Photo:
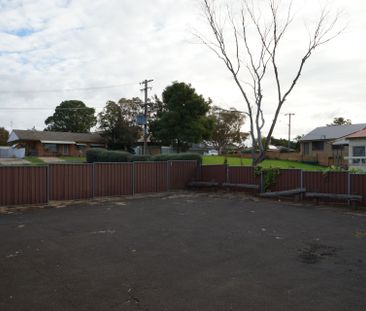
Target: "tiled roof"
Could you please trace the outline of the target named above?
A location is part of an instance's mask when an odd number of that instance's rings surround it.
[[[24,130],[13,130],[13,132],[20,140],[31,141],[70,141],[88,143],[103,144],[104,140],[99,134],[95,133],[83,133],[61,132],[44,131]]]
[[[347,136],[351,134],[366,128],[366,124],[351,124],[353,125],[331,126],[327,126],[315,128],[315,129],[306,135],[300,140],[302,141],[325,140],[332,140]]]
[[[364,130],[361,130],[350,135],[346,137],[347,139],[351,138],[349,139],[356,138],[366,138],[366,129],[362,129]]]

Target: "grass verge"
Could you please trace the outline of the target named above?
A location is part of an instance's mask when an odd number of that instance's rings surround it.
[[[74,162],[80,163],[84,163],[86,162],[86,158],[84,157],[80,157],[64,156],[60,156],[59,158],[65,161],[66,162],[71,162],[76,163]]]
[[[286,160],[264,160],[259,166],[266,168],[270,167],[277,168],[282,168],[286,169],[291,168],[314,171],[321,171],[326,169],[326,167],[318,165]],[[227,161],[230,166],[251,166],[251,159],[235,157],[227,157]],[[224,164],[225,157],[221,156],[203,156],[203,165],[207,165]]]
[[[30,164],[35,165],[45,165],[46,163],[37,157],[33,156],[28,156],[23,159],[28,160],[26,161],[30,162]]]

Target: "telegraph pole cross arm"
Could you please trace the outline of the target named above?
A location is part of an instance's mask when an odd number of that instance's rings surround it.
[[[148,92],[149,88],[151,91],[152,87],[149,87],[149,83],[154,81],[152,80],[154,79],[148,79],[150,80],[145,79],[145,80],[140,83],[140,84],[144,86],[144,87],[140,90],[144,92],[144,141],[143,154],[146,155],[147,153],[147,108],[148,102],[147,104],[148,98]]]
[[[294,117],[295,113],[287,113],[284,115],[289,117],[288,130],[288,149],[290,149],[291,139],[291,119],[293,115]]]

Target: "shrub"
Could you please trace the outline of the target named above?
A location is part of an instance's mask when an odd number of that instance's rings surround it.
[[[159,161],[182,160],[195,160],[202,164],[202,159],[201,155],[194,153],[179,153],[163,154],[154,156],[144,155],[133,155],[127,152],[121,151],[109,151],[104,149],[97,148],[87,151],[86,157],[88,163],[99,162],[123,162],[146,161]]]
[[[194,153],[171,153],[169,154],[163,154],[157,155],[153,157],[152,158],[153,161],[160,161],[179,160],[195,160],[199,162],[200,163],[202,163],[202,157],[200,154]]]
[[[99,158],[100,158],[102,153],[106,152],[106,150],[104,149],[98,148],[94,148],[89,150],[86,152],[86,159],[88,163],[91,163],[100,161]]]
[[[109,150],[95,148],[95,149],[88,150],[86,155],[88,164],[89,163],[98,162],[128,162],[131,160],[132,156],[130,153],[122,151],[107,151]]]
[[[134,162],[141,161],[139,162],[144,161],[152,161],[152,157],[149,155],[132,155],[132,156],[130,160],[130,161]]]
[[[128,162],[130,161],[132,156],[130,153],[123,151],[109,151],[103,154],[104,160],[104,162]]]

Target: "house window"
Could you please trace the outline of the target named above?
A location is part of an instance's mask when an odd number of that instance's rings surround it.
[[[303,146],[303,151],[304,155],[309,155],[309,143],[304,143]]]
[[[44,148],[44,150],[48,152],[52,152],[56,153],[57,151],[57,145],[55,144],[49,144],[45,143],[47,144],[43,144]]]
[[[366,153],[365,150],[365,146],[353,146],[352,150],[353,156],[354,157],[365,157]],[[358,165],[362,164],[362,165],[366,164],[366,159],[354,159],[352,160],[353,164],[358,164]]]
[[[69,151],[68,145],[64,144],[66,145],[63,145],[63,154],[66,155],[70,152]]]
[[[315,151],[323,151],[324,149],[324,142],[322,141],[316,141],[312,142],[312,150]]]
[[[365,155],[365,146],[354,146],[353,149],[353,156],[356,157],[364,157]]]
[[[86,145],[81,145],[79,144],[76,146],[77,150],[84,150],[86,147]]]

